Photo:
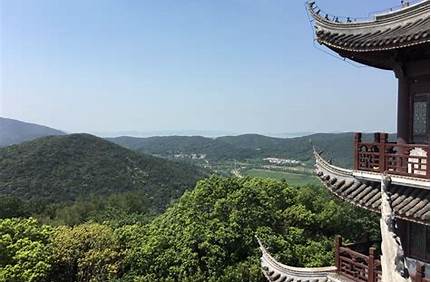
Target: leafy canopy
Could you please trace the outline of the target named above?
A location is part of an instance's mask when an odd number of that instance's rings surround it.
[[[286,183],[268,179],[248,178],[230,178],[212,177],[198,183],[193,191],[185,193],[181,199],[172,207],[145,227],[137,228],[141,233],[139,240],[135,238],[129,248],[127,262],[131,274],[138,275],[143,281],[160,280],[181,280],[187,278],[196,281],[260,281],[261,277],[259,265],[259,254],[255,234],[262,240],[276,257],[287,264],[299,266],[320,266],[333,264],[332,246],[335,234],[341,234],[348,239],[354,240],[368,228],[377,235],[378,225],[372,218],[367,223],[361,219],[364,215],[344,205],[339,205],[315,188],[292,188]]]
[[[49,244],[50,238],[52,235],[52,228],[46,225],[40,226],[36,220],[32,218],[26,219],[18,219],[8,219],[0,220],[0,281],[12,281],[21,282],[45,281],[51,270],[52,256],[51,258],[52,250]]]
[[[148,223],[124,225],[124,220],[106,211],[93,218],[100,220],[107,219],[108,223],[84,223],[72,227],[60,226],[55,228],[40,224],[34,219],[0,219],[0,281],[124,281],[262,281],[263,277],[260,268],[260,253],[255,236],[259,237],[276,259],[293,266],[321,266],[333,264],[333,242],[335,234],[340,234],[348,241],[357,241],[366,237],[378,240],[379,230],[376,216],[335,201],[319,187],[291,187],[286,182],[259,178],[226,178],[214,176],[198,182],[194,190],[187,192],[167,210]],[[139,203],[127,198],[110,198],[119,203],[111,206],[111,211],[120,210],[126,215],[140,210]]]

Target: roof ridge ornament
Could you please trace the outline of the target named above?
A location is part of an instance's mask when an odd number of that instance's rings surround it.
[[[404,3],[396,9],[385,10],[385,12],[375,13],[371,16],[364,18],[358,18],[335,16],[325,12],[313,1],[306,2],[306,7],[310,20],[311,25],[314,30],[314,39],[321,45],[323,45],[336,53],[341,57],[361,64],[388,70],[393,70],[393,64],[389,59],[399,50],[426,48],[430,41],[430,0],[423,0],[421,1],[414,1],[413,5],[411,0],[408,5]]]
[[[430,0],[412,0],[410,1],[403,1],[398,5],[378,11],[371,12],[367,15],[369,16],[357,17],[334,15],[324,12],[325,17],[321,17],[331,22],[336,23],[354,23],[369,22],[375,20],[379,16],[392,14],[398,12],[425,2],[427,2]],[[311,15],[315,15],[320,16],[320,14],[323,10],[318,6],[314,0],[310,0],[305,2]]]

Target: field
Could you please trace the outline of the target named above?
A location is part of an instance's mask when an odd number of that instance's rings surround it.
[[[278,180],[285,179],[289,184],[297,186],[308,184],[322,185],[319,181],[315,176],[308,174],[304,174],[294,173],[282,171],[277,171],[265,169],[251,169],[241,172],[241,173],[246,176],[260,177],[265,178],[280,179]]]

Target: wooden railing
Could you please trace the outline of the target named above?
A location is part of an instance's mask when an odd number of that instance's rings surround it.
[[[335,259],[338,274],[346,277],[356,282],[381,282],[382,278],[382,272],[381,263],[374,247],[369,247],[369,251],[367,255],[353,250],[356,244],[351,244],[343,245],[341,236],[336,236],[335,247]],[[425,268],[423,264],[417,263],[415,273],[410,273],[413,282],[430,282],[428,278],[425,278]]]
[[[430,161],[429,154],[430,152],[429,145],[425,144],[403,144],[392,142],[388,142],[388,134],[384,133],[375,133],[374,138],[374,142],[362,142],[362,133],[355,133],[354,140],[354,169],[356,170],[369,171],[381,173],[386,172],[390,174],[415,177],[429,179],[430,175]]]
[[[335,244],[335,251],[336,265],[338,274],[342,275],[354,281],[361,282],[376,282],[381,281],[381,270],[380,261],[376,257],[375,252],[375,248],[371,247],[369,249],[369,254],[367,255],[361,253],[353,250],[347,246],[343,246],[341,236],[337,236]]]

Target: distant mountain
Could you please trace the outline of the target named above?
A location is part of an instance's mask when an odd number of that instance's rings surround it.
[[[254,149],[243,149],[225,142],[216,138],[216,139],[199,136],[171,136],[155,137],[141,138],[124,136],[126,137],[107,138],[111,141],[127,148],[150,154],[171,158],[178,154],[204,154],[208,160],[220,160],[241,159],[252,158],[255,154]]]
[[[89,132],[90,133],[100,137],[107,138],[112,138],[124,136],[137,137],[143,138],[157,136],[202,136],[210,138],[213,138],[227,135],[238,134],[238,133],[230,131],[212,130],[153,130],[151,131],[104,131],[106,132],[101,131]]]
[[[0,149],[0,195],[8,195],[27,200],[41,200],[57,202],[73,200],[93,195],[101,196],[116,193],[130,191],[144,191],[157,202],[159,207],[163,208],[172,200],[180,196],[185,189],[193,187],[196,181],[207,175],[204,171],[191,165],[171,161],[134,152],[100,138],[87,134],[70,134],[72,135],[46,137]]]
[[[110,141],[131,149],[150,154],[171,158],[176,154],[205,154],[207,160],[238,160],[269,157],[289,158],[311,163],[313,162],[313,158],[312,154],[314,145],[319,150],[324,152],[327,158],[332,159],[334,163],[346,167],[351,167],[353,162],[353,132],[345,133],[320,133],[294,138],[281,138],[271,137],[255,134],[249,134],[234,136],[227,136],[215,138],[214,139],[197,136],[190,137],[178,136],[152,137],[148,138],[126,137],[109,138]],[[370,139],[373,134],[364,134],[364,139]],[[395,135],[391,134],[390,139],[394,140]]]
[[[0,117],[0,147],[8,146],[14,144],[18,144],[23,142],[28,141],[41,137],[55,135],[64,135],[65,133],[59,130],[54,129],[44,126],[36,124],[24,122],[12,119]]]
[[[307,136],[292,138],[276,138],[253,134],[236,136],[229,136],[218,138],[222,141],[243,149],[253,149],[259,152],[261,157],[274,157],[294,159],[306,162],[313,161],[313,146],[324,152],[327,157],[332,159],[336,164],[346,167],[351,167],[353,155],[353,133],[319,133]]]
[[[285,132],[281,133],[266,133],[262,135],[264,135],[272,137],[281,138],[292,138],[306,136],[314,134],[314,132]]]

